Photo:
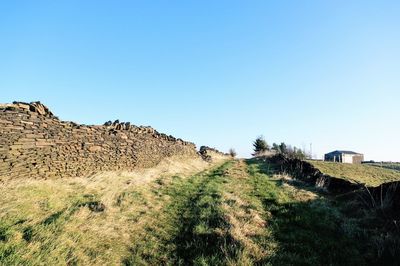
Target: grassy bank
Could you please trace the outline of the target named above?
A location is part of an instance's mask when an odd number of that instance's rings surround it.
[[[171,199],[165,191],[179,181],[191,177],[196,173],[211,166],[200,159],[183,163],[179,161],[168,161],[155,168],[140,170],[133,172],[106,173],[95,175],[89,178],[83,178],[48,180],[20,180],[0,186],[0,259],[0,265],[111,265],[119,265],[124,258],[130,256],[130,248],[138,235],[143,235],[146,229],[146,224],[151,224],[158,220],[157,215]],[[178,173],[180,177],[174,178]]]
[[[347,220],[332,202],[320,196],[314,190],[291,185],[280,175],[276,175],[273,166],[257,161],[231,161],[212,171],[200,174],[188,180],[181,180],[165,192],[173,199],[162,212],[157,214],[158,220],[146,226],[146,231],[143,236],[138,237],[131,249],[131,255],[123,261],[128,265],[157,265],[161,264],[182,265],[342,265],[364,265],[366,257],[361,254],[363,246],[350,235],[343,234],[341,225]],[[351,224],[346,224],[353,229]]]
[[[389,169],[400,171],[400,163],[396,163],[384,162],[380,163],[376,162],[378,163],[366,163],[366,165],[372,166],[380,168],[384,168]]]
[[[379,219],[380,210],[367,210],[359,201],[334,199],[319,194],[315,190],[278,173],[273,165],[257,160],[240,161],[233,160],[212,167],[194,174],[168,174],[164,171],[150,170],[139,175],[120,174],[116,176],[94,176],[91,180],[45,181],[28,181],[22,185],[3,188],[0,209],[0,264],[7,265],[233,265],[375,265],[383,262],[387,265],[393,264],[396,253],[390,249],[397,249],[398,240],[394,234],[386,234],[385,219]]]
[[[369,186],[377,186],[383,183],[393,181],[400,181],[400,171],[392,170],[394,169],[380,168],[365,164],[348,164],[331,162],[319,161],[308,161],[317,168],[323,173],[332,176],[336,177],[341,178],[355,182],[364,183]]]

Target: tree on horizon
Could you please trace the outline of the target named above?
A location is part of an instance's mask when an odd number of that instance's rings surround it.
[[[254,154],[252,155],[256,156],[264,153],[269,150],[269,147],[263,136],[259,136],[254,142],[253,144],[254,150]]]

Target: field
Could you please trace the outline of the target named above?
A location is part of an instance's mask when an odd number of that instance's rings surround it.
[[[371,186],[377,186],[383,183],[393,181],[400,181],[400,172],[392,169],[383,168],[365,164],[348,164],[331,162],[319,161],[308,161],[312,164],[323,173],[332,176],[341,178],[355,182],[362,183]]]
[[[0,204],[0,265],[7,265],[320,265],[361,265],[383,263],[391,265],[393,254],[388,255],[386,246],[394,241],[381,233],[384,223],[375,214],[375,210],[366,210],[353,201],[340,202],[327,198],[316,191],[276,172],[273,165],[255,160],[232,160],[209,165],[195,161],[185,164],[169,162],[157,168],[139,171],[135,173],[109,173],[96,175],[88,179],[50,180],[33,180],[2,185]]]
[[[381,163],[369,163],[365,164],[368,165],[376,167],[384,168],[400,171],[400,163],[392,163],[388,162],[385,162]]]

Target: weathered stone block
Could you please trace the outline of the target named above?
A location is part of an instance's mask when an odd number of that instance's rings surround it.
[[[36,178],[88,175],[101,170],[131,169],[135,167],[147,167],[156,165],[165,157],[185,154],[189,157],[197,156],[195,145],[177,140],[171,136],[161,134],[149,127],[138,127],[116,121],[106,126],[87,126],[58,120],[50,111],[39,103],[19,103],[5,106],[0,113],[0,164],[0,179],[18,178],[25,176]]]

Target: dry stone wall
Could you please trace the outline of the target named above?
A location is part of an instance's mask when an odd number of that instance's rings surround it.
[[[400,181],[397,181],[384,183],[378,186],[372,187],[359,183],[354,183],[337,177],[326,175],[316,168],[309,162],[297,159],[288,158],[280,154],[271,157],[263,158],[281,167],[281,171],[291,174],[294,177],[318,188],[324,189],[325,191],[333,194],[337,197],[348,197],[348,199],[356,198],[360,200],[370,208],[376,209],[377,208],[384,213],[384,219],[388,219],[388,223],[392,223],[395,220],[400,220]]]
[[[140,127],[134,126],[129,123],[108,122],[104,125],[96,126],[81,125],[71,122],[62,121],[53,115],[48,108],[39,102],[29,103],[15,102],[11,104],[0,104],[0,181],[17,178],[46,178],[87,176],[100,171],[121,170],[129,170],[139,167],[152,167],[159,163],[162,159],[173,156],[192,157],[199,157],[194,144],[160,133],[149,127]]]
[[[207,146],[201,146],[199,152],[200,156],[206,161],[211,162],[214,160],[222,159],[226,159],[232,156],[229,155],[229,154],[221,152],[218,150],[214,148],[211,148]]]

